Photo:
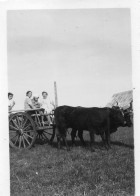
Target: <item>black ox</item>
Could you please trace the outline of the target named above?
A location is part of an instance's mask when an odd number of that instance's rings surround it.
[[[131,127],[133,125],[132,121],[131,117],[132,119],[132,113],[133,112],[129,111],[129,108],[124,110],[125,109],[123,109],[118,106],[113,106],[112,109],[117,110],[121,110],[124,117],[125,122],[124,123],[123,127]],[[82,144],[83,145],[85,145],[85,142],[83,138],[83,130],[80,130],[72,129],[71,133],[72,145],[75,145],[75,140],[77,131],[78,131],[78,137],[79,137]],[[117,131],[118,127],[119,127],[117,123],[114,122],[116,121],[111,121],[110,126],[110,134],[111,134]],[[104,144],[106,143],[105,136],[105,132],[101,130],[100,131],[100,127],[98,127],[96,133],[96,135],[100,135]]]
[[[65,106],[61,106],[56,108],[54,112],[56,127],[56,131],[58,144],[58,148],[60,148],[60,139],[62,138],[66,145],[67,149],[69,149],[67,143],[66,136],[67,130],[68,128],[72,128],[73,130],[77,130],[82,133],[83,130],[88,130],[90,134],[90,145],[92,150],[94,151],[93,145],[94,141],[94,135],[96,134],[100,134],[107,148],[110,148],[110,136],[111,130],[116,129],[117,128],[121,126],[125,126],[125,120],[123,112],[119,109],[113,108],[106,108],[108,107],[102,108],[93,107],[91,108],[77,107]],[[112,127],[116,127],[114,128],[112,129]]]

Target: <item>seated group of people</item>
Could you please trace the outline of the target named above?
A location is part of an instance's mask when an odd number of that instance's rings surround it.
[[[42,108],[44,109],[44,113],[46,117],[49,124],[50,126],[52,123],[50,115],[52,112],[52,111],[55,107],[53,101],[52,103],[48,97],[48,93],[45,91],[42,92],[42,99],[39,101],[38,102],[39,96],[36,94],[34,94],[32,99],[32,91],[27,91],[26,93],[26,97],[24,103],[24,108],[25,110],[29,110],[33,109]],[[9,104],[8,105],[9,111],[11,111],[15,104],[15,101],[13,99],[13,93],[8,93]],[[44,117],[41,117],[43,118],[42,120],[45,124]],[[40,114],[42,114],[41,112]]]

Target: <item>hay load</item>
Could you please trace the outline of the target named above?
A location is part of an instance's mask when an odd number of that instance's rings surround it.
[[[118,102],[118,104],[119,106],[125,109],[130,108],[128,107],[132,107],[133,97],[133,93],[131,89],[130,91],[128,91],[117,93],[112,96],[112,98],[111,102],[110,102],[105,106],[109,107],[116,106]]]

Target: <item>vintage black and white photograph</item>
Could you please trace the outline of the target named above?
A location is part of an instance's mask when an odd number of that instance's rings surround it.
[[[7,94],[8,98],[9,138],[10,166],[10,196],[124,196],[132,196],[135,192],[134,157],[134,131],[133,92],[134,90],[132,82],[132,54],[131,13],[129,8],[93,8],[85,9],[43,9],[7,10],[7,56],[8,90]]]

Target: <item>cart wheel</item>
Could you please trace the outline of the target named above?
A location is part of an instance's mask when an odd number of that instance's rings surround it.
[[[41,130],[37,130],[37,139],[41,139],[40,140],[48,142],[50,144],[52,144],[53,141],[55,136],[55,127],[53,124],[53,126],[46,128],[48,129]]]
[[[17,149],[30,149],[34,143],[36,138],[37,134],[34,122],[30,116],[26,113],[23,113],[22,112],[14,114],[9,117],[9,136],[10,146]]]

